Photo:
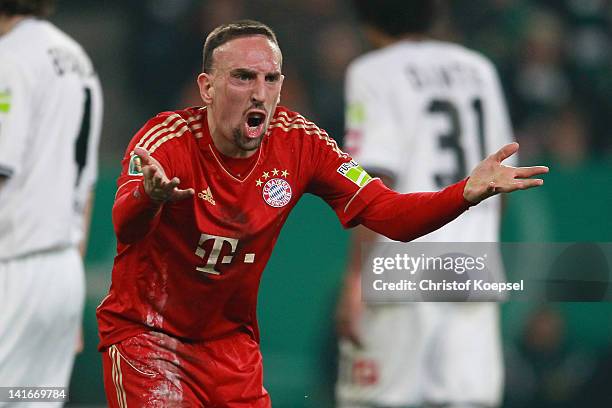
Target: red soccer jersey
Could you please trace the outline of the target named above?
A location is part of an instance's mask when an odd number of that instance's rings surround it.
[[[134,166],[133,149],[138,146],[145,148],[160,163],[168,177],[180,177],[180,189],[195,188],[194,198],[164,204],[147,235],[123,244],[120,237],[131,235],[120,225],[115,225],[119,240],[113,271],[110,291],[97,310],[102,349],[144,331],[155,330],[188,340],[211,340],[244,330],[259,341],[256,317],[256,303],[260,278],[282,227],[290,212],[304,193],[312,193],[321,197],[333,208],[343,225],[347,226],[375,196],[386,189],[379,181],[371,180],[326,133],[297,113],[278,107],[257,153],[258,158],[242,180],[232,176],[214,148],[208,129],[206,108],[197,108],[163,113],[150,120],[133,138],[124,157],[114,213],[124,211],[118,200],[129,192],[129,200],[143,196],[142,177]]]

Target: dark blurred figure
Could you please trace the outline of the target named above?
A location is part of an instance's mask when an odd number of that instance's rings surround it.
[[[580,393],[575,406],[588,407],[612,407],[612,346],[597,362],[593,371],[593,374],[586,383]]]
[[[457,32],[465,41],[491,58],[499,65],[511,106],[513,120],[518,130],[518,138],[522,145],[522,158],[528,160],[532,155],[556,154],[557,150],[549,150],[542,133],[555,124],[568,118],[567,106],[580,106],[584,129],[588,137],[579,142],[590,156],[600,156],[609,155],[612,149],[612,139],[608,136],[610,126],[608,114],[612,108],[612,82],[609,73],[612,68],[612,53],[608,44],[612,38],[610,21],[612,3],[608,1],[537,0],[475,0],[470,2],[449,2],[457,24]],[[561,150],[570,150],[570,143]]]
[[[201,38],[193,22],[193,13],[196,9],[196,2],[192,0],[165,1],[161,0],[147,0],[140,2],[127,2],[131,32],[129,38],[128,46],[130,80],[133,96],[143,112],[160,111],[167,110],[175,104],[180,95],[184,78],[189,78],[193,82],[194,75],[192,62],[200,60]],[[142,122],[136,119],[136,123]]]
[[[314,104],[320,124],[337,140],[341,142],[344,131],[344,121],[343,116],[344,108],[344,89],[343,84],[346,67],[360,52],[360,48],[353,30],[348,24],[336,24],[327,26],[320,31],[316,39],[317,44],[315,58],[317,78],[314,85]]]
[[[590,371],[590,362],[586,355],[574,345],[567,340],[566,331],[566,322],[560,311],[552,306],[542,306],[534,311],[528,319],[522,336],[514,346],[510,346],[506,353],[506,363],[507,371],[506,375],[507,389],[504,407],[509,408],[565,408],[588,407],[578,401],[579,390]]]

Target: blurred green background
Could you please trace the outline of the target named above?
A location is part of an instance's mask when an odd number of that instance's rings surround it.
[[[87,259],[88,298],[85,313],[85,350],[77,359],[72,382],[71,405],[104,406],[100,357],[96,351],[95,308],[108,289],[115,246],[110,216],[120,159],[129,139],[148,118],[161,111],[199,104],[194,78],[199,71],[201,46],[207,32],[218,24],[243,17],[259,19],[275,29],[284,55],[283,103],[318,123],[341,142],[343,131],[343,78],[347,63],[367,49],[348,0],[104,0],[59,0],[53,21],[81,42],[92,58],[102,80],[105,98],[104,128],[100,149],[100,173]],[[552,169],[543,188],[511,196],[504,219],[503,240],[525,242],[612,241],[612,114],[612,3],[604,0],[475,0],[458,2],[444,1],[441,18],[434,36],[466,44],[492,58],[500,73],[524,164],[547,164]],[[264,275],[258,299],[266,384],[276,408],[331,407],[335,371],[334,306],[346,258],[347,237],[330,209],[316,197],[305,197],[290,217]],[[502,306],[507,378],[505,407],[598,407],[612,388],[612,306],[608,303],[564,303],[540,304],[515,301]]]
[[[323,201],[309,194],[300,203],[291,215],[283,231],[271,260],[264,273],[259,298],[259,318],[262,337],[266,386],[272,396],[275,407],[332,407],[333,385],[335,377],[335,342],[333,320],[334,307],[346,258],[347,232],[342,229],[335,215]],[[509,241],[530,241],[539,242],[610,241],[612,218],[608,214],[612,204],[612,160],[587,162],[578,167],[567,168],[550,162],[551,170],[542,189],[511,196],[504,222],[504,240]],[[71,388],[71,402],[75,404],[104,403],[101,375],[101,358],[95,348],[97,340],[95,309],[108,289],[115,243],[110,217],[118,169],[103,169],[98,185],[88,260],[88,296],[85,314],[85,351],[77,358]],[[569,347],[578,347],[589,365],[610,347],[612,336],[612,305],[608,303],[572,303],[552,304],[562,313],[567,329],[563,338]],[[541,305],[527,302],[511,302],[502,306],[504,337],[509,344],[521,338],[528,317]]]

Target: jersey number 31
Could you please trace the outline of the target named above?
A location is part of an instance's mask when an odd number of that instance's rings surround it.
[[[453,103],[447,100],[437,99],[431,101],[428,107],[428,112],[433,115],[442,115],[446,116],[450,124],[449,132],[438,135],[438,147],[442,150],[449,150],[455,155],[455,169],[450,173],[436,173],[434,176],[434,181],[439,188],[456,182],[467,176],[466,160],[464,149],[461,142],[462,134],[462,125],[458,109]],[[483,105],[480,98],[474,98],[471,102],[471,107],[476,117],[477,125],[477,136],[480,158],[484,159],[486,153],[484,121],[483,112]]]

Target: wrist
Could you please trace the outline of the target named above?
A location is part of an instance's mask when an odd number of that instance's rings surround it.
[[[459,182],[463,185],[462,192],[462,196],[464,201],[466,205],[472,206],[476,205],[480,202],[479,197],[472,187],[469,182],[470,177],[468,176],[461,182]]]

